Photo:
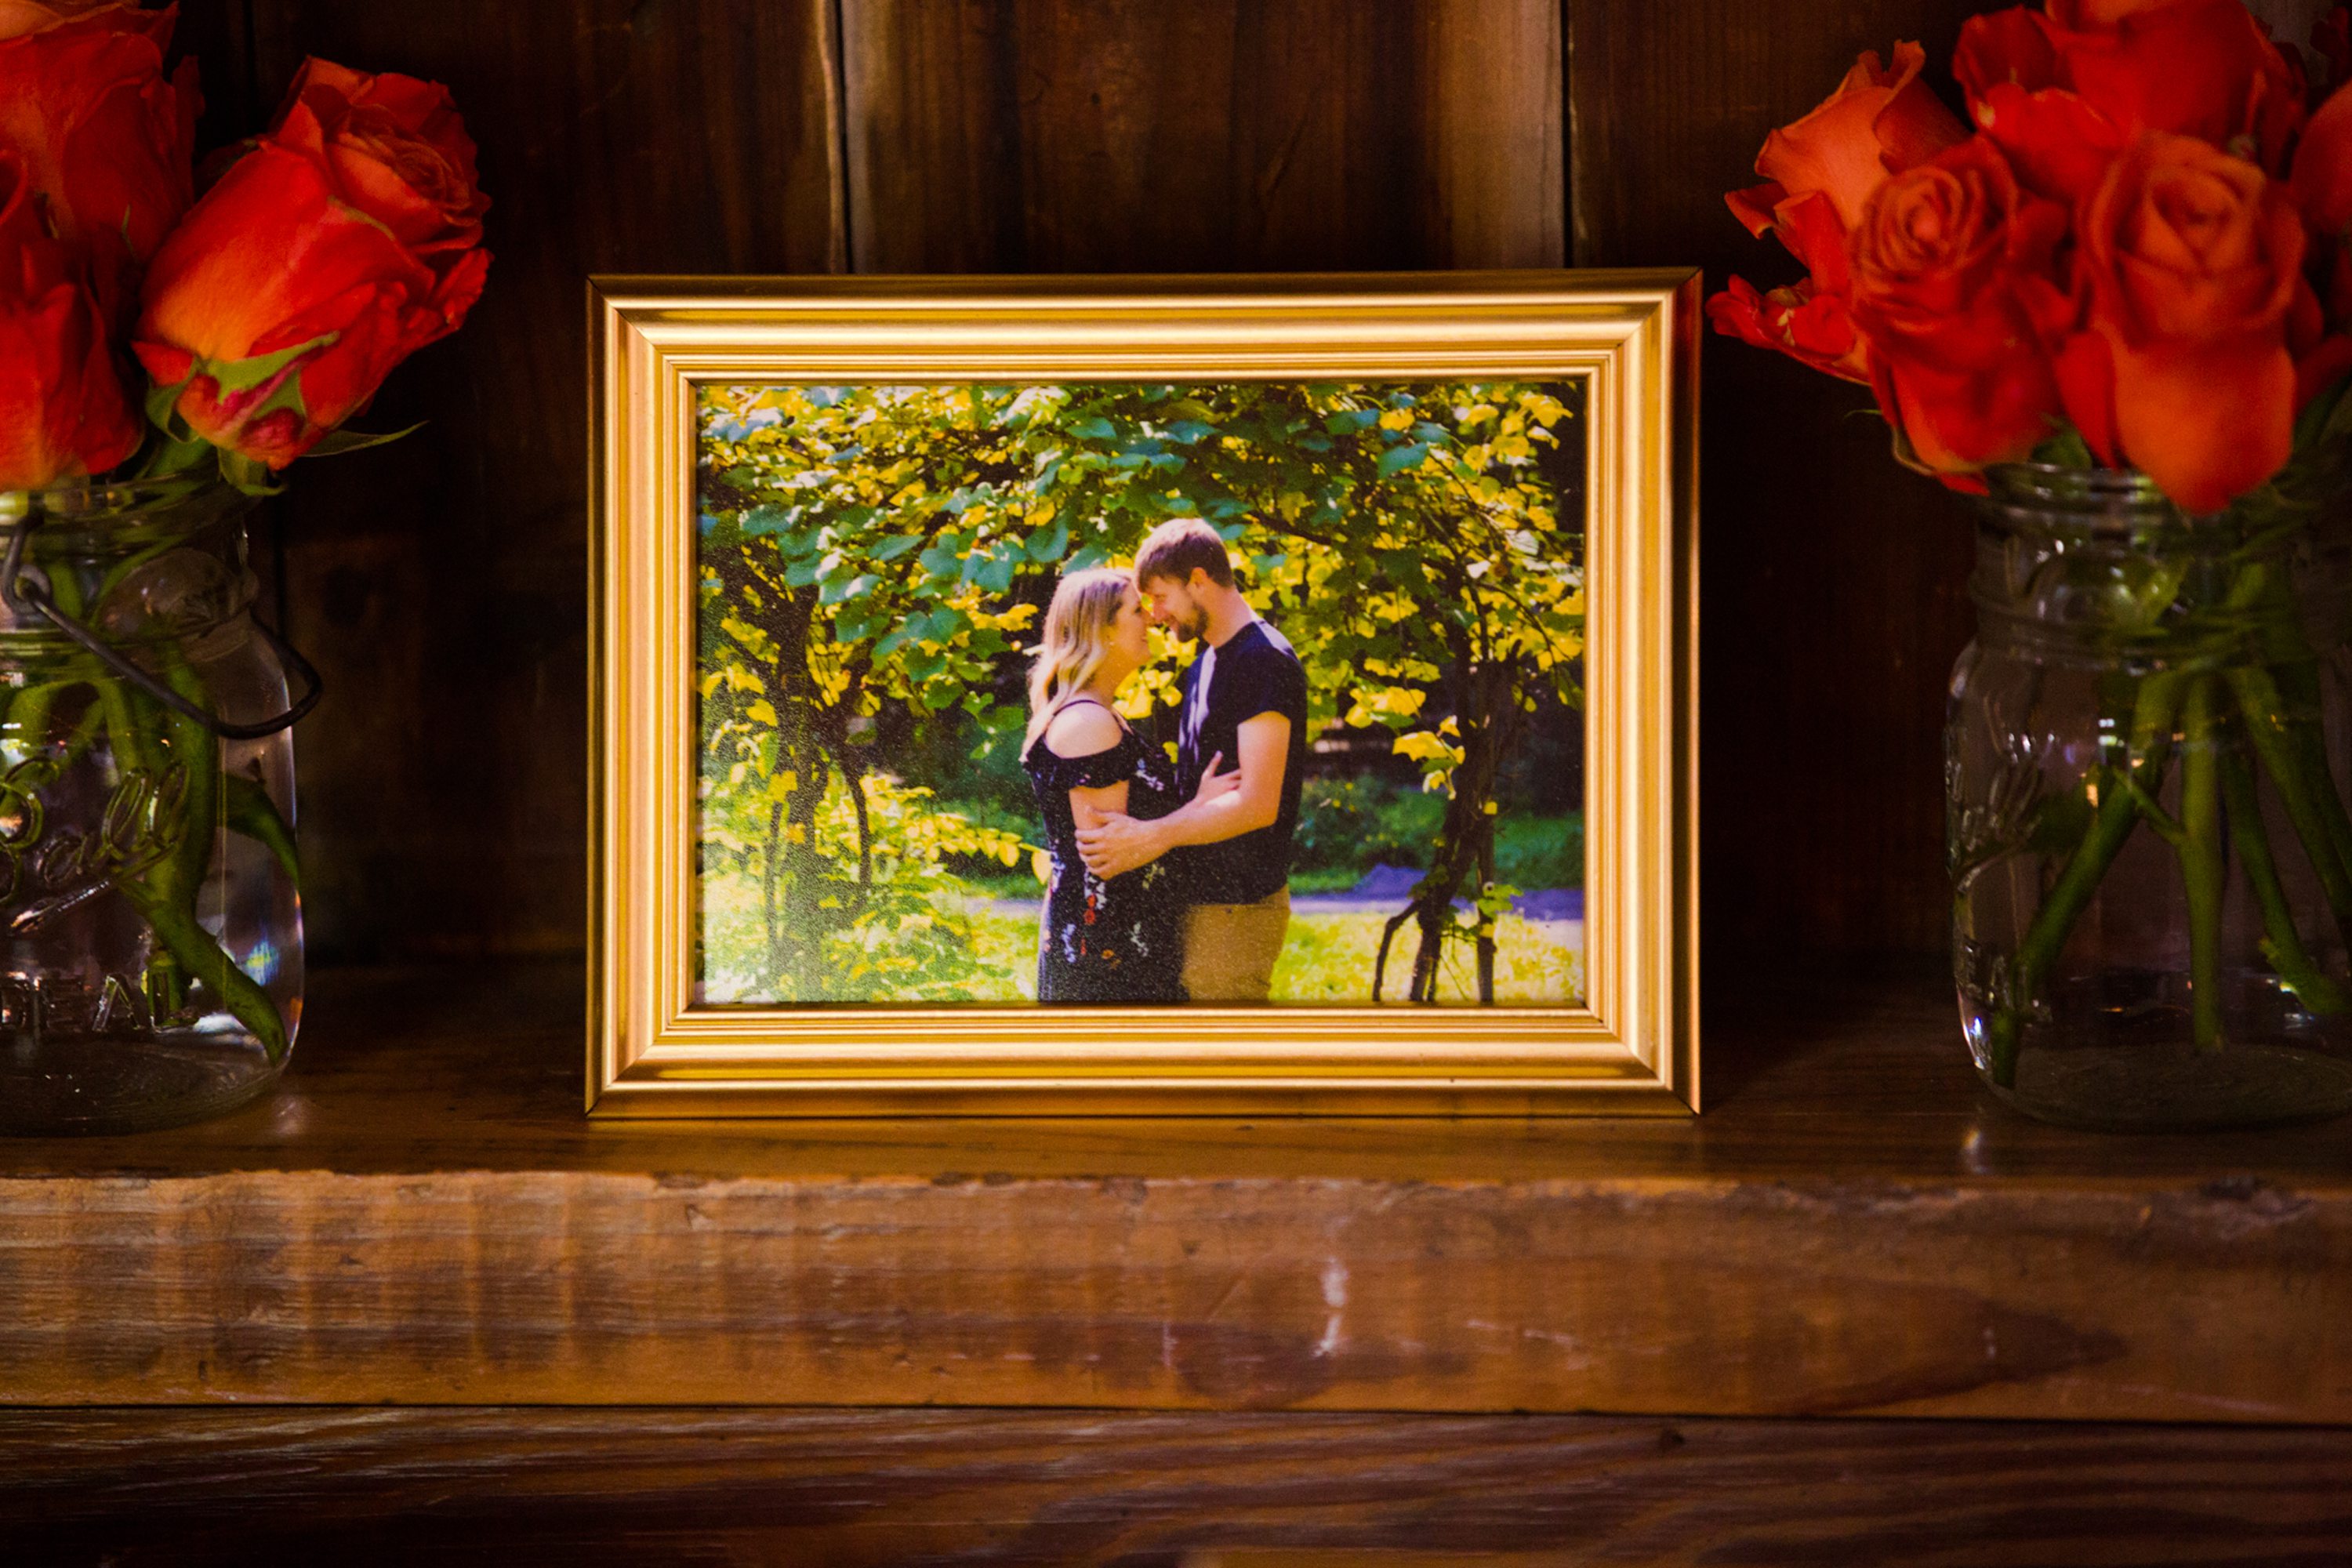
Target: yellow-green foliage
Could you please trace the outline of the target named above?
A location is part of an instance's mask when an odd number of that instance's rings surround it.
[[[1483,383],[1443,385],[707,386],[702,389],[700,678],[704,837],[739,871],[761,863],[760,962],[741,973],[782,995],[866,994],[888,973],[872,910],[877,861],[931,858],[887,842],[875,806],[891,787],[891,740],[951,705],[988,715],[1056,574],[1126,558],[1150,527],[1172,516],[1204,516],[1233,542],[1249,595],[1296,646],[1309,676],[1313,725],[1384,726],[1433,791],[1491,790],[1489,761],[1511,721],[1544,689],[1578,702],[1584,621],[1580,429],[1573,392],[1556,385]],[[1137,676],[1120,704],[1137,717],[1171,697],[1177,665],[1163,658]],[[940,946],[950,925],[899,914],[888,932],[910,950]],[[918,836],[936,808],[895,795],[888,833]],[[908,985],[973,984],[942,957],[907,971]],[[834,883],[859,883],[857,926]],[[1443,831],[1486,835],[1474,812]]]

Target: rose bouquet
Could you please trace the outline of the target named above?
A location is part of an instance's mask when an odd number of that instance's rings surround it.
[[[2050,0],[1971,18],[1952,62],[1964,119],[1928,85],[1921,47],[1898,43],[1890,67],[1866,52],[1827,100],[1767,138],[1756,167],[1767,182],[1727,197],[1752,234],[1772,234],[1805,269],[1799,281],[1764,291],[1736,277],[1707,305],[1717,330],[1869,387],[1901,462],[1985,500],[1977,578],[1980,634],[1957,670],[1947,755],[1957,975],[1971,1049],[1995,1089],[2039,1113],[2118,1125],[2175,1125],[2352,1108],[2346,952],[2352,936],[2352,826],[2341,789],[2345,450],[2352,439],[2352,98],[2346,9],[2321,23],[2310,58],[2275,42],[2239,0]],[[2020,1087],[2021,1048],[2047,1047],[2038,1084]]]
[[[245,898],[230,868],[258,852],[292,878],[289,766],[258,746],[307,704],[258,722],[231,722],[225,712],[286,709],[286,679],[274,656],[254,654],[240,511],[295,459],[391,439],[346,429],[399,361],[460,326],[488,271],[474,149],[443,87],[306,60],[269,129],[197,164],[193,142],[200,103],[194,62],[166,63],[176,10],[101,0],[0,0],[0,514],[7,552],[0,578],[0,1031],[25,1039],[240,1030],[278,1063],[284,1056],[299,993],[274,984],[288,967],[284,931],[236,937]],[[0,1113],[37,1092],[0,1073]]]
[[[1707,306],[1717,329],[1872,387],[1905,460],[1959,488],[1979,489],[1988,466],[2041,457],[2137,467],[2189,513],[2213,513],[2273,478],[2294,452],[2296,416],[2352,368],[2352,263],[2343,236],[2352,214],[2352,96],[2326,96],[2312,113],[2305,73],[2237,0],[2051,0],[2046,13],[2017,7],[1969,21],[1953,63],[1975,130],[1929,90],[1919,45],[1898,44],[1891,69],[1866,52],[1826,103],[1768,138],[1757,166],[1769,183],[1730,195],[1731,210],[1756,234],[1774,233],[1809,272],[1798,284],[1763,293],[1737,277]],[[2341,75],[2346,26],[2340,9],[2321,32]]]
[[[240,489],[268,489],[271,474],[303,455],[352,445],[338,433],[404,357],[458,328],[482,288],[488,267],[474,149],[444,88],[390,73],[369,76],[315,58],[304,63],[271,130],[229,153],[216,178],[199,195],[192,153],[199,100],[193,59],[166,73],[165,53],[177,10],[73,0],[0,0],[0,349],[14,373],[0,382],[0,492],[40,490],[63,480],[184,475],[211,468]]]

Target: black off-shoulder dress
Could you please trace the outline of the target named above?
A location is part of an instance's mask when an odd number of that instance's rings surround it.
[[[1165,858],[1106,881],[1087,869],[1078,850],[1069,790],[1128,784],[1127,815],[1145,820],[1168,815],[1181,803],[1175,794],[1172,767],[1122,724],[1122,739],[1112,748],[1070,759],[1051,752],[1041,735],[1023,760],[1044,821],[1052,876],[1041,931],[1037,996],[1042,1003],[1169,1004],[1186,1000],[1181,979],[1183,903],[1174,871]]]

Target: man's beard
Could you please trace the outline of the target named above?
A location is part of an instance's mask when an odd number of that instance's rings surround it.
[[[1196,610],[1192,616],[1178,620],[1178,627],[1186,640],[1198,642],[1205,640],[1210,626],[1210,615],[1204,610]]]

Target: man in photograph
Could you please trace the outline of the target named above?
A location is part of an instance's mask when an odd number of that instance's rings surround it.
[[[1177,763],[1179,796],[1192,803],[1154,821],[1114,814],[1077,837],[1087,868],[1105,879],[1171,854],[1185,900],[1183,982],[1190,1000],[1200,1004],[1267,1002],[1290,916],[1288,880],[1307,748],[1307,685],[1301,662],[1282,635],[1255,614],[1239,590],[1223,540],[1202,519],[1178,519],[1154,529],[1139,551],[1133,577],[1152,621],[1200,647],[1181,678]],[[1211,769],[1239,772],[1238,788],[1192,800]]]

